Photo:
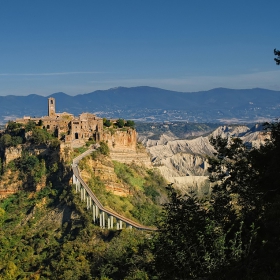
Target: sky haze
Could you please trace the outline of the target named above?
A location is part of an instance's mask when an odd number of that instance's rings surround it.
[[[144,85],[185,92],[191,92],[211,89],[216,87],[239,88],[253,88],[258,87],[276,90],[280,90],[280,67],[275,66],[273,48],[280,48],[278,1],[230,1],[210,0],[185,1],[107,0],[100,1],[92,0],[75,1],[71,0],[49,1],[35,0],[0,1],[0,95],[20,95],[37,94],[46,96],[56,92],[64,92],[71,95],[86,93],[101,89],[106,89],[119,86],[130,87]]]

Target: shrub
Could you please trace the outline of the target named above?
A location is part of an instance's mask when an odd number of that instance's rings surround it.
[[[108,156],[110,153],[108,145],[104,142],[102,142],[104,141],[100,142],[100,147],[98,149],[99,152],[104,155]]]
[[[125,125],[125,126],[133,128],[135,127],[135,122],[131,120],[127,120],[126,124]]]
[[[112,125],[111,121],[105,118],[103,118],[103,125],[107,127],[110,127]]]
[[[120,128],[124,127],[125,123],[123,119],[118,119],[116,123],[116,125]]]
[[[35,129],[36,125],[37,124],[33,121],[29,121],[26,125],[25,127],[25,131],[28,132],[29,131],[33,131]]]

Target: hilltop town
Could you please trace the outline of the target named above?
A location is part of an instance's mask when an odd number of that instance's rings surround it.
[[[116,161],[129,164],[133,162],[151,168],[151,164],[149,156],[142,145],[137,142],[137,134],[132,121],[102,119],[91,113],[83,113],[76,117],[73,114],[65,112],[61,113],[56,112],[56,100],[53,98],[48,98],[48,116],[36,117],[25,116],[9,122],[6,125],[6,129],[0,132],[0,155],[1,160],[0,164],[2,168],[17,159],[21,158],[24,151],[31,155],[43,157],[52,154],[53,162],[61,160],[71,162],[71,156],[76,149],[84,147],[85,145],[105,143],[110,152],[110,160]],[[107,181],[106,186],[110,189],[123,187],[115,183],[110,174],[114,173],[114,169],[102,164],[98,161],[94,163],[95,175],[100,177]],[[0,187],[1,196],[5,196],[18,190],[17,179],[10,183],[2,178],[2,183]],[[46,184],[40,184],[36,183],[34,188],[39,189]],[[52,150],[56,149],[55,156]]]
[[[48,98],[48,116],[38,117],[33,117],[27,116],[15,120],[16,123],[20,123],[26,125],[30,121],[34,122],[41,126],[49,132],[53,134],[67,144],[69,144],[73,147],[81,146],[85,144],[90,138],[98,142],[102,141],[103,129],[103,119],[98,117],[93,114],[87,113],[83,113],[77,117],[70,113],[65,112],[61,113],[57,113],[55,107],[55,98],[51,97],[52,98]]]

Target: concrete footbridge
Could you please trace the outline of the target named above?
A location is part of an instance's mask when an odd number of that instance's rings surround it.
[[[155,228],[147,227],[129,219],[111,210],[106,209],[101,203],[98,199],[93,192],[84,181],[81,176],[79,170],[78,164],[81,159],[95,151],[96,151],[96,148],[90,148],[85,152],[77,157],[73,159],[72,167],[73,173],[73,183],[76,188],[76,193],[80,193],[81,200],[85,202],[89,211],[92,211],[93,221],[94,223],[99,224],[101,228],[113,229],[114,227],[118,230],[125,228],[134,228],[139,230],[154,231],[157,229]]]

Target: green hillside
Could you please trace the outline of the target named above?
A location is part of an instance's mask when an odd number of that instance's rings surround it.
[[[6,131],[0,138],[2,157],[5,150],[20,143],[23,150],[20,157],[10,161],[8,165],[3,165],[3,157],[1,162],[0,185],[7,185],[12,181],[18,183],[18,190],[13,194],[0,200],[0,261],[0,279],[140,279],[145,279],[151,269],[150,264],[153,259],[152,254],[149,249],[151,241],[148,233],[135,230],[102,230],[92,222],[92,215],[86,209],[86,204],[80,201],[80,196],[75,191],[75,187],[71,185],[71,167],[63,160],[59,160],[59,149],[52,144],[54,140],[50,134],[39,143],[34,143],[33,137],[29,140],[24,137],[20,127],[13,127],[10,131]],[[90,186],[105,206],[141,223],[154,226],[156,217],[160,214],[161,210],[160,204],[167,199],[165,187],[166,183],[159,173],[134,164],[128,165],[117,162],[112,162],[109,157],[104,155],[104,150],[100,149],[80,162],[80,170],[87,169],[91,173]],[[95,177],[88,165],[88,159],[111,162],[118,179],[132,194],[124,198],[113,194],[105,188],[105,184],[99,177]],[[40,155],[35,155],[30,152],[34,146],[44,151]],[[75,150],[73,155],[83,151],[87,148]],[[33,134],[35,130],[41,131],[34,127]]]
[[[9,192],[15,192],[0,200],[0,279],[92,279],[96,280],[123,279],[179,279],[278,279],[280,271],[280,225],[279,221],[280,209],[279,169],[280,149],[280,123],[266,124],[269,139],[259,148],[253,148],[243,144],[239,138],[225,139],[219,137],[210,141],[218,153],[209,160],[210,179],[214,184],[210,197],[199,199],[194,195],[181,195],[170,186],[165,190],[165,182],[156,171],[133,164],[128,165],[111,161],[106,154],[105,146],[80,162],[81,173],[87,176],[88,184],[98,196],[104,205],[134,220],[147,225],[157,226],[158,231],[150,232],[127,229],[122,230],[110,229],[101,229],[92,223],[92,216],[71,184],[70,158],[66,160],[60,156],[59,147],[53,137],[43,132],[37,127],[31,128],[32,136],[28,140],[20,127],[10,127],[0,136],[1,158],[0,181],[2,195]],[[116,181],[125,189],[130,190],[126,196],[115,196],[108,186],[108,180],[92,174],[93,164],[97,161],[113,171]],[[3,156],[6,148],[21,146],[22,150],[20,157],[15,158],[3,166]],[[34,147],[41,152],[34,154]],[[80,148],[76,153],[84,151]],[[18,184],[17,191],[14,184]]]

